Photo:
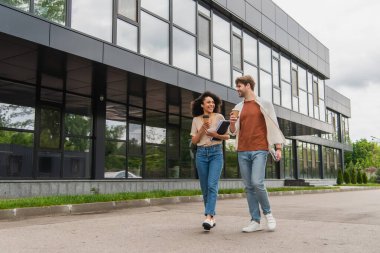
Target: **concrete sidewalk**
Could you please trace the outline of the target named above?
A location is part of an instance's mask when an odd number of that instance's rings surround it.
[[[195,202],[125,209],[107,213],[36,218],[16,221],[0,221],[0,246],[1,252],[128,252],[274,252],[378,252],[380,247],[380,190],[336,192],[327,194],[310,194],[279,196],[271,196],[271,202],[274,215],[277,219],[278,225],[276,232],[263,231],[247,234],[241,232],[241,228],[249,222],[246,200],[242,198],[219,200],[217,206],[217,226],[210,232],[204,232],[201,226],[203,209],[201,202]]]

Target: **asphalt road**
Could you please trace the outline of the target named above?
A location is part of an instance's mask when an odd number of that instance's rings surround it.
[[[210,232],[204,232],[201,226],[203,217],[201,202],[127,209],[108,213],[35,218],[25,220],[0,222],[0,253],[47,252],[150,252],[240,252],[339,252],[380,252],[380,190],[361,191],[285,196],[272,196],[271,201],[273,213],[277,220],[278,226],[275,232],[262,231],[247,234],[240,231],[249,221],[246,199],[219,200],[217,204],[217,226]]]

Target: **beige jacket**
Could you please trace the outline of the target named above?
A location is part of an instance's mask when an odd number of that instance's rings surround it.
[[[257,96],[256,95],[255,99],[257,103],[260,107],[260,109],[265,119],[267,130],[267,138],[269,147],[268,148],[270,151],[274,144],[281,144],[285,143],[285,138],[279,127],[277,119],[273,105],[271,102],[264,100]],[[239,117],[235,125],[236,129],[233,133],[229,128],[229,134],[233,136],[237,135],[238,136],[240,123],[240,114],[242,111],[244,104],[244,100],[236,105],[233,109],[239,110]],[[235,147],[238,147],[238,138],[237,136],[235,143]]]

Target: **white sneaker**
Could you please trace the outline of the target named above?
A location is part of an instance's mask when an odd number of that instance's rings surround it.
[[[276,221],[272,214],[270,213],[266,215],[265,216],[265,217],[267,221],[267,226],[269,231],[274,231],[276,227]]]
[[[210,229],[214,227],[214,222],[211,220],[206,219],[202,224],[203,227],[205,231],[210,231]]]
[[[249,225],[243,228],[242,231],[247,233],[252,232],[258,231],[262,230],[261,224],[253,220],[252,220]]]

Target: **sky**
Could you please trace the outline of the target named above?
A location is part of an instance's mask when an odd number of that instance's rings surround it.
[[[282,9],[330,50],[330,78],[325,84],[336,90],[351,100],[350,138],[354,141],[364,138],[370,141],[380,142],[380,19],[380,0],[307,0],[272,0]]]

